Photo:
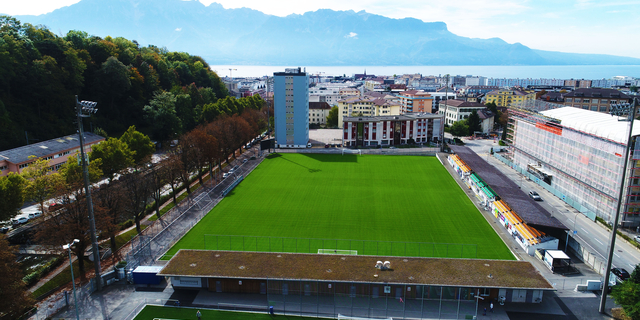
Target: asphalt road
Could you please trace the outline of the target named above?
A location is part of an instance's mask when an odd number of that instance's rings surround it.
[[[606,260],[611,234],[609,230],[592,221],[575,209],[561,200],[545,189],[534,182],[526,180],[522,175],[495,158],[490,156],[490,150],[492,147],[496,150],[501,148],[497,143],[489,139],[482,140],[464,140],[466,145],[489,163],[495,167],[520,186],[523,192],[527,193],[531,190],[538,192],[543,200],[538,203],[571,230],[570,233],[581,245],[589,249],[591,253],[600,257],[601,259]],[[612,266],[627,269],[630,273],[640,261],[640,250],[631,245],[621,238],[617,236],[615,245],[615,249]]]

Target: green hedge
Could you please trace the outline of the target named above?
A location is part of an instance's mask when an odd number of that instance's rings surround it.
[[[619,231],[616,231],[617,235],[629,242],[629,243],[637,248],[640,248],[640,244],[630,237],[624,234]],[[612,230],[612,226],[607,223],[604,219],[600,217],[596,217],[596,221],[599,222],[610,230]]]
[[[27,286],[31,286],[39,281],[42,277],[46,276],[49,272],[61,265],[64,260],[64,258],[62,255],[55,258],[48,262],[44,265],[31,273],[23,277],[23,281]]]

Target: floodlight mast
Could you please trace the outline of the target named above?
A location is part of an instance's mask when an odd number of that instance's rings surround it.
[[[615,248],[615,243],[619,217],[625,189],[625,180],[629,159],[629,155],[631,151],[632,138],[633,136],[632,132],[638,108],[638,99],[634,97],[632,104],[626,103],[612,106],[610,113],[613,116],[619,116],[624,114],[628,114],[628,118],[630,122],[628,138],[625,153],[621,182],[615,215],[611,233],[606,266],[604,276],[604,281],[599,309],[599,313],[605,313],[606,298],[608,293],[609,281],[613,256]]]
[[[100,258],[99,249],[96,234],[95,220],[91,195],[91,190],[89,186],[89,179],[87,158],[85,157],[84,144],[84,135],[82,118],[89,117],[91,113],[97,112],[97,102],[87,101],[78,101],[77,94],[75,97],[76,101],[77,121],[78,122],[81,163],[83,171],[84,184],[86,195],[88,211],[88,215],[90,226],[90,232],[92,247],[92,252],[96,278],[96,285],[97,291],[101,291],[102,285]],[[83,114],[83,111],[90,113],[88,114]]]

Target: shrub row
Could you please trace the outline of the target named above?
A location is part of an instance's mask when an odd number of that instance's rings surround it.
[[[23,277],[23,281],[27,286],[31,286],[36,283],[44,276],[57,267],[64,261],[63,256],[58,256],[53,259],[29,274]]]

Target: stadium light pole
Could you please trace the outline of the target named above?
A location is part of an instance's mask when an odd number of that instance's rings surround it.
[[[604,277],[604,282],[599,309],[600,314],[605,312],[606,297],[608,292],[609,278],[611,270],[613,254],[615,249],[615,243],[619,217],[624,194],[626,173],[629,159],[629,154],[631,150],[633,123],[634,124],[638,106],[638,99],[634,96],[632,104],[626,103],[610,106],[610,114],[613,116],[619,116],[627,113],[630,121],[628,138],[626,147],[619,193],[611,235],[609,244],[607,262]]]
[[[91,190],[89,185],[88,162],[84,149],[84,135],[82,118],[89,117],[91,113],[97,113],[97,102],[87,101],[78,101],[77,95],[75,95],[78,127],[80,147],[81,164],[83,169],[84,184],[86,195],[88,211],[88,216],[90,224],[90,233],[92,245],[92,252],[96,278],[96,285],[97,291],[101,291],[102,285],[100,259],[99,249],[96,234],[95,220],[91,195]],[[84,115],[83,111],[89,113]]]
[[[71,275],[73,287],[74,303],[75,309],[76,319],[79,320],[79,316],[77,303],[76,292],[75,284],[75,280],[73,272],[72,258],[71,255],[71,246],[80,241],[78,239],[74,239],[73,241],[68,244],[63,245],[62,247],[64,250],[68,250],[70,268],[71,270]]]
[[[446,120],[447,116],[446,111],[447,113],[448,92],[449,80],[449,74],[445,74],[446,79],[445,80],[445,106],[443,116],[443,120],[442,118],[443,124],[441,125],[442,131],[441,129],[442,133],[441,152],[444,152],[444,129],[446,125]]]

